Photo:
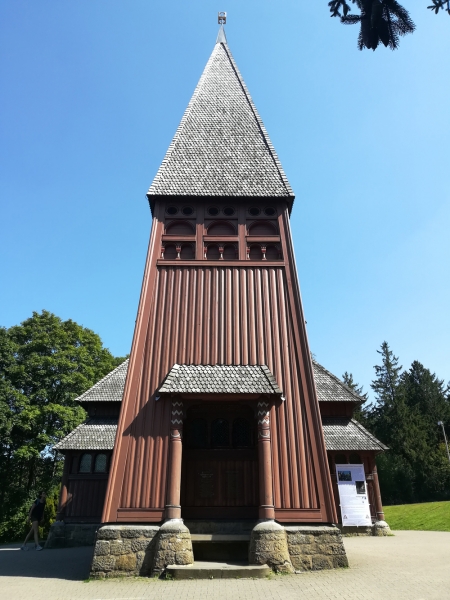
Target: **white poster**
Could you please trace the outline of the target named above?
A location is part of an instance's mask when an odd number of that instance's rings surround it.
[[[364,468],[364,464],[343,464],[341,465],[336,465],[336,474],[339,493],[342,521],[343,526],[370,526],[372,523],[370,512]]]

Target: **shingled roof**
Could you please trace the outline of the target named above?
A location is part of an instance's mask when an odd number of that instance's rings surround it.
[[[99,402],[121,402],[128,368],[128,359],[127,359],[83,394],[76,399],[77,401],[82,403]]]
[[[263,124],[229,49],[224,35],[219,37],[163,161],[147,194],[152,206],[154,196],[249,197],[285,197],[290,205],[295,197]]]
[[[158,391],[159,394],[170,393],[196,393],[203,394],[208,393],[243,394],[268,394],[281,396],[282,392],[269,368],[264,365],[238,365],[179,365],[175,364],[172,368]]]
[[[117,418],[94,418],[88,420],[80,425],[53,447],[59,451],[70,450],[112,450],[114,446],[115,438],[117,427]]]
[[[322,402],[347,402],[360,403],[365,402],[365,398],[363,398],[350,388],[334,375],[313,359],[313,369],[318,398]]]
[[[367,431],[362,425],[353,419],[345,418],[332,418],[324,417],[322,420],[326,449],[337,451],[363,451],[368,450],[383,451],[389,449]],[[117,426],[117,419],[89,419],[88,421],[80,425],[72,432],[56,445],[55,449],[62,451],[69,450],[113,450]]]
[[[128,365],[128,358],[120,365],[77,399],[80,403],[101,402],[121,402],[123,393]],[[319,402],[361,402],[365,400],[349,388],[341,381],[317,362],[313,360],[313,369]],[[267,385],[265,379],[258,374],[259,381],[264,383],[265,389],[270,390],[261,393],[282,394],[270,370],[266,367],[233,366],[233,376],[237,377],[239,373],[243,373],[244,380],[243,384],[246,388],[252,379],[248,379],[249,375],[245,375],[247,369],[264,369],[265,377],[270,379]],[[167,392],[169,388],[167,387],[168,375],[159,392]],[[188,369],[197,368],[205,369],[218,368],[207,366],[197,367],[182,365]],[[234,383],[230,386],[236,389],[240,386]],[[225,374],[222,378],[227,379],[229,375]],[[224,369],[230,368],[228,366],[220,366]],[[173,393],[172,387],[169,391]]]
[[[370,450],[383,451],[389,448],[376,438],[357,421],[353,419],[341,417],[323,417],[322,420],[326,449],[337,451],[352,450],[359,451]]]

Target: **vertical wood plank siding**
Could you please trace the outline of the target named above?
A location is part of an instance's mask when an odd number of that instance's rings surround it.
[[[136,410],[123,431],[128,440],[123,486],[119,504],[120,508],[163,508],[165,503],[170,403],[163,400],[155,401],[155,393],[173,364],[266,364],[274,374],[286,397],[286,401],[273,408],[271,417],[273,444],[275,506],[281,508],[319,508],[318,493],[311,461],[310,440],[305,418],[298,380],[299,366],[293,339],[293,323],[286,294],[287,287],[284,266],[238,267],[210,267],[206,266],[157,267],[153,298],[147,332],[141,383],[137,386]]]

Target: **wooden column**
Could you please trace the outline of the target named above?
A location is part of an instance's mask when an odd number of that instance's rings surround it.
[[[375,457],[371,455],[370,460],[370,467],[372,470],[372,488],[375,501],[375,512],[377,517],[377,521],[384,521],[384,514],[383,505],[381,501],[380,484],[378,480],[378,475],[377,466],[375,463]]]
[[[259,519],[275,519],[273,495],[271,442],[270,431],[270,423],[269,402],[265,401],[259,401],[257,405],[258,437],[259,479],[260,500],[259,513]]]
[[[374,458],[371,459],[372,466],[373,488],[375,498],[375,502],[376,516],[378,521],[384,521],[385,517],[383,509],[381,497],[377,469]]]
[[[165,508],[165,513],[166,519],[181,519],[181,514],[180,496],[181,480],[182,458],[182,439],[183,417],[183,403],[180,401],[172,401],[172,410],[171,417],[169,458],[167,502]]]

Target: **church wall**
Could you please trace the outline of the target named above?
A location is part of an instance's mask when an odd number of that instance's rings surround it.
[[[317,484],[316,475],[330,485],[319,415],[296,278],[287,211],[281,209],[279,216],[284,259],[272,262],[236,261],[233,265],[217,261],[164,262],[160,260],[158,244],[163,236],[163,209],[157,210],[153,225],[148,262],[143,287],[119,431],[125,432],[116,441],[116,455],[112,471],[116,480],[107,498],[104,521],[160,521],[163,517],[167,486],[168,444],[171,405],[167,400],[155,401],[155,393],[173,364],[266,364],[273,373],[287,400],[271,408],[271,427],[274,499],[277,519],[281,521],[333,521],[334,506],[324,499],[329,495]]]

